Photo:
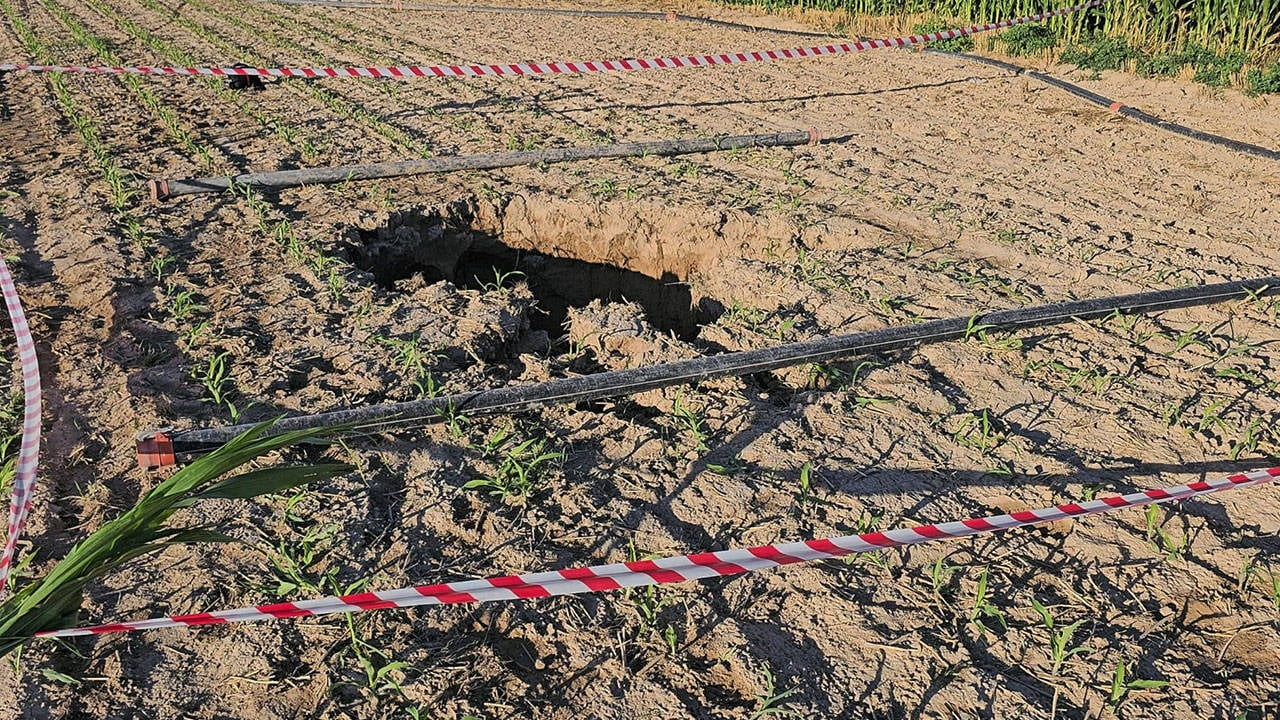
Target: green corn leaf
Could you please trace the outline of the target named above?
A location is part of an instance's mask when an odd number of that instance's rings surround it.
[[[211,542],[235,542],[232,538],[209,527],[169,527],[165,524],[174,513],[196,500],[211,497],[241,499],[290,488],[349,470],[344,464],[251,471],[219,482],[219,478],[266,453],[346,428],[321,428],[265,436],[273,422],[265,422],[254,427],[162,481],[132,507],[77,543],[46,576],[25,586],[0,603],[0,657],[17,648],[38,631],[74,626],[87,584],[114,571],[126,563],[172,545]]]
[[[331,478],[352,470],[353,466],[344,464],[321,465],[263,469],[241,474],[214,484],[190,497],[191,502],[215,498],[230,499],[245,499],[284,491],[313,482]]]
[[[1042,619],[1044,624],[1047,629],[1052,630],[1054,626],[1054,621],[1052,616],[1048,610],[1033,596],[1031,600],[1033,607]]]
[[[1122,662],[1117,664],[1113,677],[1111,688],[1110,700],[1113,704],[1123,697],[1126,691],[1125,674],[1125,664]]]

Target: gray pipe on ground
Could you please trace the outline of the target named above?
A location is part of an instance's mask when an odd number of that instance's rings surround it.
[[[314,184],[321,184],[467,170],[478,170],[594,159],[643,156],[663,156],[733,150],[753,147],[792,146],[818,143],[821,138],[816,128],[802,131],[616,144],[432,158],[416,160],[244,174],[231,176],[175,180],[150,180],[149,186],[152,197],[158,201],[182,195],[222,192],[234,186],[249,186],[261,189],[277,189]]]

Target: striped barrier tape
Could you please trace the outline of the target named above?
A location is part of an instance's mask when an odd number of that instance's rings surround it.
[[[1212,480],[983,518],[815,540],[536,573],[412,587],[314,599],[43,632],[37,637],[67,637],[175,627],[184,627],[434,605],[502,601],[597,592],[736,575],[794,564],[946,539],[964,537],[1199,496],[1233,488],[1261,485],[1280,477],[1280,466]]]
[[[14,331],[23,380],[24,410],[20,449],[17,458],[5,547],[0,558],[0,595],[5,591],[16,553],[17,544],[30,509],[35,486],[40,441],[42,393],[39,369],[35,348],[17,291],[6,264],[0,258],[0,288]]]
[[[951,39],[1043,20],[1077,12],[1102,5],[1106,0],[1090,0],[1077,5],[1008,20],[920,35],[809,47],[710,55],[695,55],[602,61],[434,66],[260,68],[232,67],[71,66],[0,63],[0,70],[56,72],[168,75],[257,76],[318,78],[323,77],[360,77],[369,78],[521,76],[547,74],[575,74],[703,67],[775,61],[839,55],[891,47],[907,47],[928,42]]]

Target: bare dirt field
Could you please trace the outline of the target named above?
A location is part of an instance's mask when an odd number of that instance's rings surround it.
[[[688,71],[480,80],[269,80],[262,91],[230,92],[220,80],[66,75],[61,96],[46,75],[0,75],[0,231],[36,336],[46,393],[41,482],[27,536],[37,574],[164,476],[136,467],[134,433],[156,427],[194,428],[542,380],[1026,305],[1276,274],[1280,245],[1280,165],[1159,132],[1030,81],[960,59],[903,51]],[[1280,496],[1269,486],[1143,511],[655,590],[38,642],[0,669],[3,714],[22,718],[1113,718],[1276,718],[1280,700]],[[352,439],[326,452],[359,470],[291,497],[206,507],[190,520],[217,524],[254,545],[166,551],[93,586],[82,620],[98,622],[808,538],[990,514],[1264,468],[1280,453],[1280,304],[1258,300],[986,337],[575,406]],[[659,20],[288,6],[227,0],[0,0],[0,59],[29,60],[31,36],[61,63],[197,64],[346,65],[599,59],[811,45],[795,36]],[[103,180],[112,161],[134,181],[549,147],[812,128],[829,139],[818,146],[577,163],[295,189],[253,200],[225,193],[151,203]],[[1277,102],[1183,83],[1046,69],[1152,113],[1244,141],[1280,148]],[[690,3],[670,10],[800,30],[793,21]],[[528,467],[528,498],[463,488],[470,480],[506,477]],[[107,160],[73,126],[67,102],[92,121]]]

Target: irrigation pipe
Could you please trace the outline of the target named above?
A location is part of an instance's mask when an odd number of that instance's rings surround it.
[[[244,174],[233,176],[164,181],[151,179],[149,186],[152,197],[157,200],[184,195],[219,192],[235,186],[249,185],[256,188],[273,190],[296,186],[469,170],[484,170],[524,165],[534,165],[595,159],[646,156],[664,156],[732,150],[756,147],[793,146],[818,143],[821,137],[815,128],[804,131],[629,143],[432,158],[417,160]]]
[[[1056,88],[1125,117],[1192,139],[1228,148],[1240,152],[1280,162],[1280,151],[1236,140],[1168,121],[1093,92],[1076,84],[1018,65],[989,57],[926,48],[925,52],[967,60],[1010,71],[1016,75],[1029,77]]]
[[[410,587],[312,599],[41,632],[36,637],[71,637],[176,627],[187,627],[436,605],[508,601],[597,592],[724,577],[860,553],[990,533],[1172,501],[1183,500],[1237,488],[1262,486],[1280,476],[1280,468],[1269,468],[1204,481],[995,516],[851,535],[628,562]]]
[[[1077,319],[1096,319],[1115,313],[1148,313],[1252,297],[1280,294],[1280,276],[1005,310],[868,331],[761,349],[701,357],[644,367],[548,381],[538,384],[474,391],[414,401],[371,406],[281,419],[267,432],[275,434],[308,428],[348,425],[357,433],[403,425],[439,422],[456,414],[470,417],[507,414],[562,404],[584,402],[727,376],[740,376],[809,363],[826,362],[866,353],[903,349],[973,336],[975,328],[1003,332],[1047,326]],[[146,432],[138,437],[137,452],[140,465],[149,468],[175,464],[178,458],[207,452],[255,426],[243,424],[178,432],[168,429]]]

